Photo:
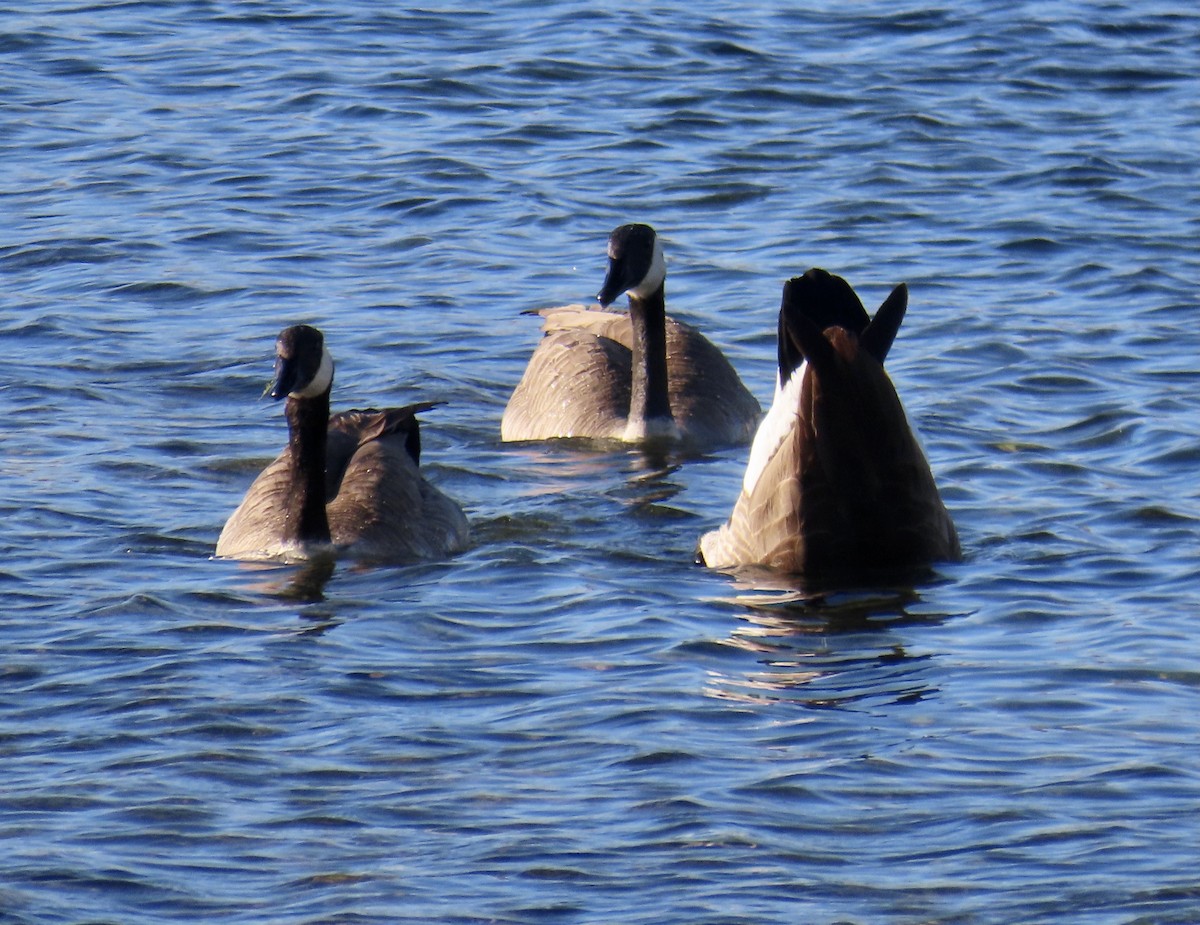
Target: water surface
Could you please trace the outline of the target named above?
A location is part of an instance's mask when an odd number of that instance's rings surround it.
[[[1200,566],[1197,195],[1200,17],[1187,3],[855,5],[829,12],[708,0],[609,11],[562,0],[411,12],[386,4],[49,3],[0,11],[2,201],[0,320],[4,619],[0,625],[0,922],[557,922],[1156,923],[1200,920],[1196,851]],[[670,310],[704,327],[764,404],[771,397],[774,319],[783,280],[818,265],[848,277],[872,310],[899,280],[910,284],[910,313],[887,362],[962,536],[966,559],[904,586],[804,593],[695,568],[695,540],[729,514],[746,451],[660,461],[632,452],[501,445],[499,415],[539,335],[524,309],[591,298],[600,284],[607,231],[632,220],[654,223],[668,246]],[[277,330],[296,321],[322,326],[338,361],[335,405],[447,400],[426,418],[423,455],[431,478],[469,510],[476,542],[452,562],[401,568],[253,569],[210,558],[221,524],[285,434],[280,408],[259,400]]]

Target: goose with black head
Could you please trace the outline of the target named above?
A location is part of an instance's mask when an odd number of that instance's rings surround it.
[[[420,435],[417,414],[438,404],[429,401],[396,408],[352,410],[329,416],[334,364],[321,331],[306,324],[284,328],[276,342],[275,377],[266,394],[277,400],[284,397],[289,436],[288,445],[254,481],[223,529],[216,545],[216,556],[240,559],[303,560],[327,551],[344,552],[361,559],[402,562],[441,558],[465,548],[470,533],[462,508],[426,480],[420,469]]]
[[[699,448],[748,443],[762,411],[722,352],[692,326],[665,315],[666,266],[661,242],[653,228],[644,224],[626,224],[612,231],[608,245],[608,270],[597,299],[601,309],[570,306],[541,310],[543,336],[507,405],[500,426],[504,441],[526,441],[573,438],[641,443],[659,441]],[[604,310],[624,292],[628,295],[629,313]]]

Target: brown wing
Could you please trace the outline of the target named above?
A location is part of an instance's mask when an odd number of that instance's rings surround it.
[[[631,350],[608,334],[630,338],[628,317],[608,312],[563,308],[544,311],[546,332],[534,352],[506,408],[501,423],[501,436],[504,441],[540,440],[569,437],[601,439],[620,437],[629,411],[631,372]]]
[[[672,412],[681,433],[687,440],[704,445],[737,445],[750,442],[761,415],[759,403],[744,385],[723,353],[694,327],[667,317],[668,386]]]
[[[425,402],[398,408],[347,411],[330,419],[330,447],[338,440],[340,477],[327,505],[331,536],[335,545],[349,548],[357,557],[404,561],[437,558],[465,548],[469,533],[466,518],[459,506],[427,481],[419,469],[419,424],[415,414],[436,406],[437,402]],[[335,460],[331,452],[326,474],[332,478]],[[354,444],[347,458],[343,459],[344,447]]]
[[[328,427],[326,458],[327,498],[336,496],[346,468],[355,451],[365,443],[391,435],[402,436],[406,450],[417,464],[420,460],[420,429],[416,414],[436,407],[443,402],[427,401],[389,409],[351,409],[331,416]]]
[[[279,539],[285,534],[286,519],[290,510],[293,485],[290,450],[286,449],[255,478],[238,507],[229,518],[221,532],[215,551],[216,556],[243,559],[287,557],[288,552]]]
[[[612,340],[632,351],[632,322],[627,312],[611,311],[592,306],[575,304],[540,310],[536,314],[543,318],[543,333],[547,334],[563,330],[585,331],[595,336]]]

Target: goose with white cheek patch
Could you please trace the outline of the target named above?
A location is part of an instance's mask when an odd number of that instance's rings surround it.
[[[907,287],[897,285],[871,320],[845,280],[815,268],[785,284],[778,326],[778,376],[775,399],[755,437],[742,487],[728,523],[700,538],[699,557],[703,565],[723,569],[758,565],[798,575],[850,574],[912,568],[961,558],[956,529],[941,499],[927,461],[883,364],[907,309]]]
[[[372,561],[405,562],[442,558],[466,547],[469,526],[460,506],[424,479],[419,467],[420,437],[416,414],[438,404],[432,401],[398,408],[344,411],[330,418],[330,396],[335,366],[320,331],[304,324],[283,329],[276,342],[275,380],[267,389],[273,399],[284,398],[289,435],[288,446],[255,480],[220,534],[215,555],[237,559],[294,561],[333,551]]]
[[[504,441],[533,441],[560,438],[679,443],[694,449],[748,443],[762,411],[725,356],[694,327],[668,317],[665,311],[665,262],[661,244],[654,230],[646,224],[628,224],[616,228],[609,237],[607,274],[597,299],[601,309],[573,306],[541,310],[543,336],[505,410],[500,432]],[[603,311],[624,292],[628,295],[629,312]]]

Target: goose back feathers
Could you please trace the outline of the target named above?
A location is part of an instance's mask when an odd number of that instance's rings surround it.
[[[259,474],[222,531],[215,550],[218,556],[243,559],[302,559],[332,548],[364,559],[406,561],[439,558],[464,548],[468,537],[467,520],[458,505],[423,478],[420,468],[420,434],[417,414],[438,404],[425,402],[397,408],[354,410],[328,415],[334,366],[318,329],[302,325],[284,329],[277,342],[276,378],[268,392],[276,399],[286,397],[289,445]]]
[[[700,557],[706,565],[720,569],[759,564],[796,574],[839,573],[911,567],[960,557],[955,528],[940,498],[931,471],[883,364],[907,309],[907,288],[898,285],[871,320],[845,281],[816,268],[786,284],[779,319],[779,372],[775,400],[755,438],[743,486],[727,524],[701,538]]]
[[[577,438],[632,441],[666,439],[704,447],[748,442],[760,415],[760,407],[723,354],[695,328],[665,315],[665,265],[661,245],[650,226],[625,224],[610,235],[607,273],[598,298],[600,310],[577,305],[542,310],[543,336],[505,410],[501,425],[501,438],[507,441]],[[629,313],[602,310],[624,292],[629,296]]]

